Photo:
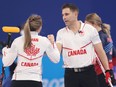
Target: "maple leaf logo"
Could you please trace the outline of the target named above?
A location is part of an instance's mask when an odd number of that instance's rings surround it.
[[[40,52],[40,48],[35,47],[35,45],[31,44],[31,47],[25,49],[24,51],[27,55],[28,56],[35,56]]]

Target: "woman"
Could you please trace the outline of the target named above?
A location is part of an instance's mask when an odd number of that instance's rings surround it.
[[[9,66],[15,61],[16,57],[18,57],[17,61],[17,65],[14,71],[14,74],[13,74],[11,87],[42,87],[42,58],[45,51],[52,62],[53,61],[55,63],[59,62],[60,58],[60,55],[58,50],[54,41],[54,36],[52,35],[48,35],[48,39],[45,37],[38,35],[38,33],[40,33],[42,26],[42,19],[39,15],[33,14],[27,20],[24,26],[24,33],[23,35],[19,37],[14,40],[11,46],[11,48],[6,48],[8,47],[3,48],[2,52],[3,54],[3,59],[2,59],[4,67]]]
[[[103,25],[101,18],[95,13],[90,13],[92,14],[88,14],[85,19],[85,22],[90,24],[91,25],[96,28],[99,34],[100,38],[102,42],[103,47],[106,53],[109,63],[110,70],[111,78],[113,85],[116,85],[116,81],[115,81],[113,72],[112,67],[113,69],[112,58],[112,52],[113,44],[110,33],[110,25],[109,24],[105,24],[105,22]],[[97,73],[100,85],[100,87],[105,87],[109,86],[106,84],[104,75],[98,64],[96,64],[95,67],[95,69]]]

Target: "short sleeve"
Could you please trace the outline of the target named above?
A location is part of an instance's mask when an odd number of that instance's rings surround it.
[[[62,32],[60,31],[58,31],[56,37],[56,43],[58,43],[62,44],[63,43],[62,36]]]
[[[95,28],[93,28],[91,34],[91,40],[93,44],[101,43],[101,42],[98,32]]]

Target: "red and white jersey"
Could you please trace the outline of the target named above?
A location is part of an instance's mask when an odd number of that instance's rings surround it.
[[[63,59],[64,63],[64,67],[67,68],[78,68],[88,66],[88,65],[92,65],[95,60],[95,53],[93,45],[99,43],[101,43],[101,41],[99,37],[99,35],[95,28],[88,24],[82,23],[80,20],[81,23],[81,27],[79,31],[79,33],[78,31],[75,35],[72,30],[71,30],[66,27],[65,27],[61,29],[57,32],[56,42],[61,44],[63,49],[62,50]]]
[[[52,62],[53,61],[55,63],[59,62],[60,58],[60,54],[56,46],[56,45],[55,43],[53,48],[53,46],[50,42],[46,37],[39,36],[37,32],[31,32],[32,42],[32,43],[31,47],[24,50],[23,48],[24,44],[24,36],[21,36],[15,39],[12,44],[11,47],[12,48],[3,48],[3,60],[2,58],[4,66],[10,66],[15,60],[17,57],[17,65],[15,70],[13,76],[12,80],[27,80],[42,81],[42,58],[45,52],[46,52],[46,53]]]

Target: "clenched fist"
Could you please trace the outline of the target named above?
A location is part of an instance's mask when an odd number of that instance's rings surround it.
[[[52,44],[54,44],[55,39],[54,41],[54,35],[52,34],[50,34],[47,36],[49,40],[51,43]]]

